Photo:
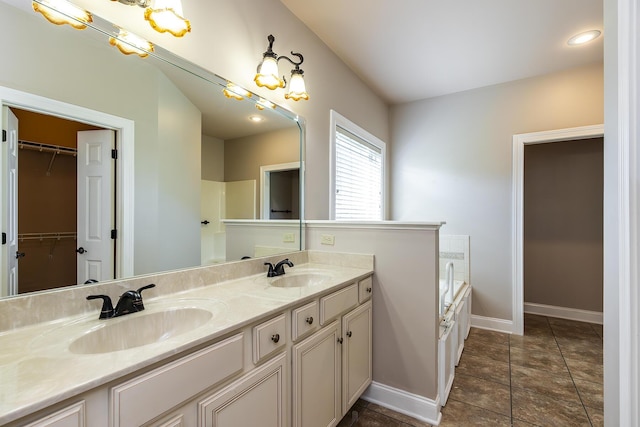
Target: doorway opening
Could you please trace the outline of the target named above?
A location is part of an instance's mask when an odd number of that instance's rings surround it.
[[[289,163],[261,166],[260,171],[260,180],[261,178],[260,191],[261,219],[270,220],[283,220],[300,219],[300,214],[299,210],[300,202],[299,196],[300,180],[300,162]]]
[[[8,108],[18,119],[17,182],[16,199],[7,201],[10,207],[17,203],[17,279],[15,293],[19,294],[82,283],[93,280],[101,281],[115,278],[116,247],[109,233],[117,228],[115,221],[115,159],[109,159],[115,147],[115,132],[95,126],[16,108]],[[98,196],[105,192],[104,198]]]
[[[525,146],[529,145],[551,143],[565,141],[577,141],[603,137],[605,128],[601,125],[597,125],[542,132],[514,135],[513,140],[513,174],[512,181],[514,194],[513,223],[513,264],[512,268],[513,280],[513,301],[512,305],[513,315],[512,333],[520,335],[524,334],[524,267],[524,254],[525,248],[524,239],[525,233],[524,182],[525,174],[524,170]]]

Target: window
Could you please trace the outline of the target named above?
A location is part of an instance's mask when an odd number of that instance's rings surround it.
[[[332,218],[336,220],[383,220],[385,209],[384,175],[386,146],[384,142],[362,129],[334,111],[331,111],[332,137],[332,196],[331,200],[332,212]]]

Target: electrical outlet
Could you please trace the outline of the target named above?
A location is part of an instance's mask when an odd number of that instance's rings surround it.
[[[293,233],[284,233],[283,236],[283,242],[286,243],[291,243],[295,242],[295,234]]]
[[[325,234],[321,235],[321,244],[326,245],[334,245],[335,243],[335,236],[333,235],[332,235]]]

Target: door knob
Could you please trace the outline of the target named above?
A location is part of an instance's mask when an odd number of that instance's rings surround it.
[[[201,221],[201,224],[206,225],[207,225],[211,222],[207,220],[203,220],[205,221]]]
[[[89,252],[86,250],[82,247],[81,247],[76,250],[77,253],[82,254]]]
[[[18,252],[17,250],[16,255],[16,259],[22,258],[25,257],[25,252]]]

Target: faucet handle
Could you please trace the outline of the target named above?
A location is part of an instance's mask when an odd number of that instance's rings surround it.
[[[85,298],[88,300],[99,299],[103,299],[103,304],[99,318],[100,319],[104,319],[109,318],[114,316],[114,310],[110,296],[104,295],[90,295]]]
[[[148,289],[153,288],[157,285],[153,284],[150,284],[137,289],[136,293],[138,294],[138,299],[135,303],[137,308],[139,312],[140,311],[144,310],[144,306],[142,298],[142,291]]]
[[[275,272],[273,264],[269,262],[265,262],[264,265],[268,265],[269,269],[268,270],[267,277],[273,277],[276,275]]]

